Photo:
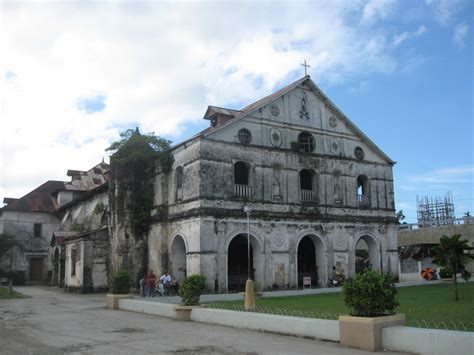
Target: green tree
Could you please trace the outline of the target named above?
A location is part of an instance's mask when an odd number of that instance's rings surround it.
[[[172,142],[164,138],[157,136],[152,132],[144,134],[140,134],[138,127],[135,130],[129,129],[119,134],[121,138],[120,140],[112,143],[106,150],[112,152],[112,156],[118,161],[124,160],[128,161],[132,159],[136,159],[141,160],[150,158],[155,158],[158,162],[164,171],[169,171],[173,162],[170,152]],[[146,149],[147,147],[151,149]]]
[[[173,162],[171,151],[171,142],[163,138],[154,135],[154,133],[142,134],[137,130],[129,129],[124,132],[120,133],[120,140],[111,144],[111,146],[105,150],[113,152],[111,156],[111,175],[112,179],[111,183],[112,191],[117,187],[118,193],[117,200],[111,200],[116,203],[117,211],[123,213],[125,210],[124,205],[127,201],[127,208],[130,212],[130,219],[136,238],[148,232],[151,213],[153,206],[153,188],[154,190],[153,178],[157,164],[160,166],[163,171],[169,171]],[[124,214],[119,218],[123,220]],[[114,193],[110,196],[114,198]]]
[[[469,246],[467,240],[461,240],[461,234],[456,234],[450,237],[443,235],[440,239],[440,244],[433,248],[433,261],[438,265],[453,270],[455,291],[455,300],[458,301],[458,289],[456,272],[462,269],[464,269],[468,262],[474,258],[470,253],[474,248]]]
[[[14,247],[19,247],[21,250],[23,247],[22,243],[17,240],[16,240],[14,236],[6,233],[1,233],[0,236],[0,261],[5,254]]]

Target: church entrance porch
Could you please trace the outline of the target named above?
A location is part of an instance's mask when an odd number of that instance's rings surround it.
[[[172,276],[172,280],[180,282],[186,278],[187,271],[186,258],[186,246],[183,238],[179,235],[174,238],[172,243],[171,250],[171,268],[170,272]]]
[[[327,279],[327,263],[324,243],[323,243],[321,239],[314,235],[306,235],[299,241],[297,249],[297,287],[303,287],[303,277],[311,277],[311,286],[313,287],[326,285]]]
[[[355,273],[361,273],[364,269],[369,268],[373,270],[380,270],[380,257],[379,248],[377,243],[374,238],[368,235],[364,235],[359,238],[356,243],[355,248]]]
[[[227,289],[234,291],[243,291],[245,288],[245,284],[248,277],[248,247],[247,234],[239,234],[233,238],[229,244],[227,254]],[[264,265],[264,255],[262,254],[260,245],[254,237],[250,235],[250,278],[261,285]]]

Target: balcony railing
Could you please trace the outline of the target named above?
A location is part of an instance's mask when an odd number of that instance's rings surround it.
[[[301,189],[300,192],[300,197],[302,202],[314,202],[316,199],[316,193],[312,190],[305,190]]]
[[[370,206],[370,200],[368,195],[357,195],[357,206],[361,208],[369,208]]]
[[[240,197],[249,198],[251,197],[252,187],[248,185],[246,185],[234,184],[234,193],[235,195]]]

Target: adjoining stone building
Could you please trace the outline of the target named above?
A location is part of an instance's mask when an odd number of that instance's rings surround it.
[[[205,275],[209,289],[222,291],[241,288],[247,277],[247,220],[242,208],[247,203],[253,210],[250,217],[251,273],[261,287],[302,287],[302,277],[311,277],[313,286],[325,286],[334,267],[348,276],[355,274],[357,249],[366,249],[373,269],[398,273],[397,236],[392,170],[394,163],[334,105],[309,77],[306,76],[277,92],[240,110],[209,106],[203,118],[210,121],[210,127],[172,149],[174,161],[171,173],[157,172],[155,180],[153,223],[146,239],[149,266],[159,273],[167,268],[178,281],[187,275],[198,273]],[[138,241],[131,237],[127,221],[120,221],[112,214],[111,233],[111,266],[114,271],[137,258]],[[119,257],[113,250],[122,250]],[[137,279],[141,270],[134,270]]]
[[[22,245],[22,249],[15,247],[4,255],[0,269],[14,279],[16,283],[31,282],[45,282],[51,279],[55,285],[63,283],[64,275],[65,262],[64,257],[64,235],[58,232],[61,227],[61,213],[59,209],[64,205],[79,197],[88,191],[106,183],[105,173],[109,168],[108,164],[103,162],[86,171],[68,170],[67,175],[71,177],[71,181],[48,181],[21,198],[7,198],[3,201],[6,205],[0,209],[0,233],[12,234]],[[53,269],[53,260],[57,260],[56,265]]]

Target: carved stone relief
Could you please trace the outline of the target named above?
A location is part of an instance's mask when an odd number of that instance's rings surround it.
[[[280,130],[276,128],[272,128],[270,131],[270,141],[273,147],[280,147],[282,143],[282,138]]]
[[[306,92],[303,91],[303,97],[301,101],[301,108],[299,112],[300,114],[300,118],[303,119],[309,119],[309,113],[307,109],[307,97]]]
[[[279,116],[280,112],[280,110],[278,106],[279,105],[274,104],[273,103],[270,107],[271,114],[276,117],[277,116]]]

